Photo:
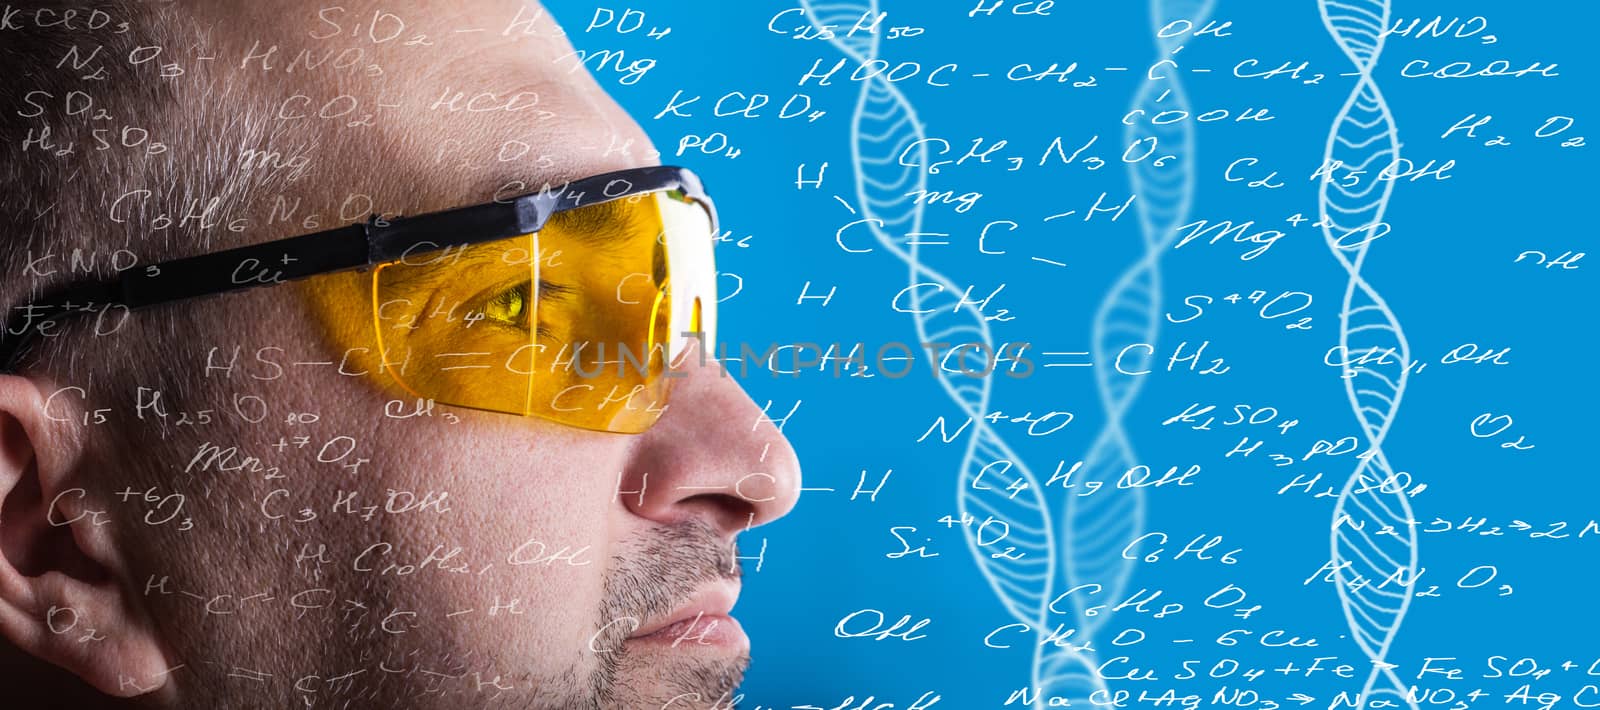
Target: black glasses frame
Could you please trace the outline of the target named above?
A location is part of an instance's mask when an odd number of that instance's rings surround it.
[[[408,256],[538,232],[558,212],[664,190],[678,190],[707,209],[714,236],[720,232],[715,208],[697,177],[685,167],[650,166],[603,173],[520,196],[482,204],[388,220],[373,215],[365,222],[258,244],[129,268],[110,278],[73,282],[51,289],[47,296],[13,309],[0,336],[0,373],[10,373],[44,325],[75,314],[116,307],[134,310],[177,301],[244,290],[348,270],[368,268]]]

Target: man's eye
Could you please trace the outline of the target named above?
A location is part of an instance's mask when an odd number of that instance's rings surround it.
[[[483,310],[485,317],[526,330],[529,326],[527,321],[533,309],[530,292],[530,283],[523,282],[494,296],[485,306]]]
[[[521,282],[501,291],[489,299],[481,309],[484,318],[526,331],[530,329],[530,322],[534,315],[535,305],[531,282]],[[538,287],[538,299],[547,303],[564,299],[570,296],[574,290],[572,287],[541,280]],[[552,336],[551,330],[542,322],[538,327],[539,335]]]

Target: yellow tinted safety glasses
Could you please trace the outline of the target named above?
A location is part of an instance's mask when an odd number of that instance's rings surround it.
[[[38,324],[79,312],[86,301],[137,308],[339,272],[344,282],[366,278],[364,287],[327,289],[337,303],[322,309],[345,320],[364,312],[364,335],[347,322],[338,330],[373,345],[374,372],[410,394],[444,404],[535,417],[589,430],[636,434],[650,427],[664,411],[671,386],[692,344],[714,351],[717,301],[713,248],[717,232],[716,210],[693,173],[678,167],[654,166],[603,174],[510,199],[470,207],[356,225],[131,269],[112,279],[71,284],[28,307],[29,323],[9,325],[0,343],[0,360],[8,371],[15,367]],[[237,278],[241,269],[255,275],[262,265],[273,265],[275,279]]]
[[[715,312],[714,234],[709,211],[679,190],[667,190],[633,195],[555,213],[538,232],[405,257],[376,266],[371,279],[373,328],[388,374],[414,395],[447,404],[540,417],[587,429],[631,433],[643,431],[660,415],[672,380],[667,371],[686,354],[691,337],[714,342]]]

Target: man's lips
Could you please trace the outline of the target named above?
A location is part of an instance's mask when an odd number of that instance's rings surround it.
[[[668,614],[645,622],[627,640],[659,640],[670,643],[680,640],[683,645],[702,645],[743,639],[744,635],[738,623],[729,614],[737,599],[741,587],[735,580],[707,584],[686,600],[684,604]]]

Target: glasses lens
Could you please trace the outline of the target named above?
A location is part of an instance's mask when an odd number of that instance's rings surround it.
[[[703,207],[675,192],[653,192],[557,212],[539,233],[412,255],[376,268],[373,275],[374,324],[388,374],[414,395],[453,405],[536,416],[587,429],[631,433],[646,430],[662,413],[673,377],[664,376],[672,363],[679,363],[694,325],[705,331],[714,323],[714,272],[710,218]]]

